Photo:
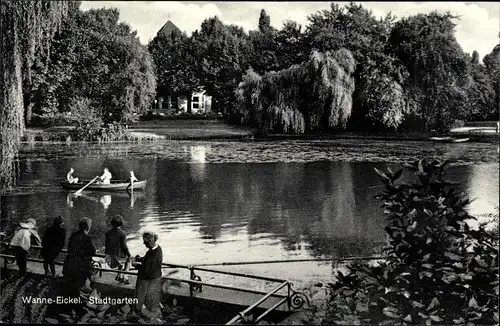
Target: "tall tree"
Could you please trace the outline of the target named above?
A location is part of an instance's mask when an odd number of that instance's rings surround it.
[[[282,28],[277,32],[275,37],[276,47],[276,56],[278,63],[278,69],[285,69],[295,64],[299,64],[307,59],[309,49],[304,42],[304,36],[302,32],[302,26],[293,21],[289,20],[284,23]]]
[[[45,54],[49,51],[48,41],[58,29],[68,9],[68,1],[49,2],[45,1],[33,1],[0,1],[0,28],[2,37],[1,58],[1,68],[2,74],[0,86],[0,105],[2,109],[0,125],[0,141],[1,145],[0,168],[0,187],[2,191],[12,185],[14,174],[13,160],[18,150],[19,141],[25,127],[24,117],[25,113],[23,99],[23,80],[31,81],[31,66],[37,52]]]
[[[472,54],[472,56],[471,63],[474,64],[479,64],[479,54],[475,49]]]
[[[479,62],[479,54],[474,50],[469,66],[469,81],[465,87],[467,95],[468,105],[468,110],[462,113],[462,119],[467,120],[485,120],[496,119],[498,116],[498,109],[495,109],[495,98],[494,79],[493,75],[490,75],[487,68]]]
[[[489,72],[493,85],[492,85],[495,92],[495,100],[494,115],[493,117],[497,120],[499,119],[500,103],[500,44],[497,44],[494,48],[491,53],[486,55],[483,60],[487,71]],[[500,32],[499,35],[500,38]]]
[[[213,95],[213,106],[214,110],[228,114],[232,112],[235,100],[234,90],[240,81],[244,70],[248,67],[248,60],[247,56],[249,52],[248,36],[239,28],[232,26],[225,26],[217,16],[206,20],[202,23],[200,31],[193,33],[192,38],[198,53],[202,66],[200,73],[200,79],[209,94]]]
[[[466,97],[463,88],[468,66],[467,57],[456,40],[454,33],[455,25],[452,20],[456,17],[448,13],[444,14],[433,12],[429,14],[420,14],[402,19],[395,24],[389,39],[389,50],[403,62],[409,73],[409,78],[405,87],[415,89],[414,94],[418,94],[419,112],[426,130],[434,129],[442,131],[447,131],[455,116],[459,115]]]
[[[149,43],[148,48],[154,60],[155,64],[156,73],[158,80],[158,92],[161,94],[182,94],[191,93],[200,89],[200,83],[198,71],[201,67],[200,63],[197,57],[197,50],[193,41],[186,34],[176,30],[171,31],[173,32],[167,34],[163,33],[158,34]]]
[[[271,28],[270,21],[270,17],[263,8],[260,13],[259,21],[258,24],[258,28],[260,32],[264,33],[268,32]]]
[[[351,113],[352,105],[352,94],[354,90],[354,82],[353,75],[355,67],[355,61],[351,52],[345,49],[341,49],[332,53],[328,52],[324,53],[313,51],[307,61],[300,65],[296,65],[278,72],[268,72],[262,77],[249,68],[236,92],[241,111],[247,122],[265,132],[301,133],[312,131],[324,131],[330,128],[344,128]]]
[[[253,69],[258,73],[264,73],[268,71],[275,70],[279,68],[278,60],[276,56],[276,48],[277,46],[275,38],[276,34],[276,30],[270,25],[270,17],[262,8],[260,15],[258,25],[258,31],[249,31],[249,38],[252,46],[253,52],[249,62]]]
[[[395,18],[390,14],[382,19],[377,19],[371,11],[358,4],[351,3],[344,6],[332,4],[329,10],[324,10],[312,15],[308,19],[310,23],[306,30],[304,37],[304,44],[321,51],[332,51],[345,48],[352,52],[357,62],[355,74],[356,88],[354,95],[354,109],[349,128],[360,128],[364,130],[369,126],[397,128],[402,121],[409,107],[407,95],[402,86],[406,73],[404,68],[398,60],[386,52],[386,46]]]
[[[37,113],[49,116],[73,118],[72,122],[80,125],[83,116],[93,117],[98,128],[102,121],[128,121],[136,119],[138,115],[148,110],[156,86],[152,59],[146,48],[140,44],[135,32],[126,24],[118,23],[119,13],[117,9],[101,9],[74,13],[64,26],[60,34],[54,41],[54,50],[48,63],[41,62],[37,70],[35,87],[37,102]]]
[[[62,24],[60,29],[52,40],[50,45],[51,49],[50,54],[47,58],[40,56],[36,56],[32,69],[32,79],[31,84],[27,84],[23,90],[28,103],[26,109],[30,111],[26,116],[30,115],[49,117],[56,117],[60,112],[64,112],[68,107],[69,94],[73,92],[70,88],[70,81],[75,72],[75,66],[79,59],[77,48],[76,40],[73,34],[78,30],[76,25],[77,17],[80,13],[78,2],[70,2],[67,17]]]

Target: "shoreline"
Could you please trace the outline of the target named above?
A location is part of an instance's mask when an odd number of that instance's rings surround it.
[[[385,135],[356,133],[315,135],[311,134],[292,135],[286,134],[269,134],[265,135],[247,134],[236,134],[188,135],[181,133],[176,134],[160,135],[151,132],[133,131],[131,139],[107,141],[89,141],[73,140],[69,138],[63,139],[57,136],[39,137],[29,139],[25,135],[20,142],[22,144],[45,143],[120,143],[149,142],[171,140],[200,141],[280,141],[299,140],[314,141],[337,140],[367,140],[390,141],[414,141],[442,143],[447,142],[432,141],[430,137],[450,137],[446,134],[442,135],[423,134],[419,135],[414,134],[408,135]],[[481,139],[469,139],[467,143],[497,143],[495,137],[486,137]],[[43,134],[49,134],[48,132]]]
[[[378,132],[350,131],[326,133],[318,133],[296,134],[262,133],[249,127],[229,125],[220,120],[154,120],[150,121],[142,121],[135,125],[129,126],[126,132],[126,139],[115,141],[97,141],[93,142],[73,140],[70,133],[72,127],[58,126],[43,128],[37,127],[27,128],[20,143],[37,143],[41,142],[58,143],[70,143],[74,142],[99,143],[138,142],[165,140],[220,140],[265,141],[298,140],[343,140],[347,139],[364,140],[397,141],[432,141],[430,137],[441,137],[470,138],[468,142],[479,142],[494,143],[498,142],[498,134],[487,134],[475,135],[464,133],[451,132],[438,134],[431,132]]]

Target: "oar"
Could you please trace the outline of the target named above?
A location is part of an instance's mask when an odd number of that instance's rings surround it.
[[[93,179],[87,184],[76,192],[75,191],[75,195],[77,195],[81,194],[81,192],[91,184],[97,179],[100,177],[98,176],[97,176]]]

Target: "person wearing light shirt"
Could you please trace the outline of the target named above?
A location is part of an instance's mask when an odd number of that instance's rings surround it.
[[[42,243],[41,239],[38,233],[35,219],[29,218],[26,223],[20,221],[20,229],[17,230],[12,239],[10,245],[15,253],[16,261],[19,269],[19,273],[21,277],[25,276],[27,271],[27,265],[28,253],[31,246],[31,237],[33,236],[40,246]]]
[[[133,191],[133,186],[134,182],[140,181],[136,178],[136,177],[133,171],[130,171],[130,176],[129,180],[130,182],[126,189],[132,188]]]
[[[67,181],[72,184],[73,183],[78,183],[79,179],[78,178],[73,176],[74,170],[73,168],[70,168],[70,170],[67,174]]]
[[[110,184],[111,178],[112,180],[112,175],[109,170],[108,168],[105,168],[103,173],[100,177],[100,180],[102,184]]]

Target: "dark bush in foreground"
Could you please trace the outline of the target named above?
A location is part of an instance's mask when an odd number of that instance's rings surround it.
[[[457,192],[452,183],[442,179],[446,162],[422,160],[405,166],[415,172],[417,182],[410,184],[396,183],[402,174],[402,170],[383,172],[376,170],[385,186],[385,191],[380,195],[388,222],[385,229],[388,235],[387,260],[375,267],[359,263],[352,265],[346,276],[338,272],[338,282],[330,284],[332,293],[327,303],[326,322],[338,324],[416,324],[420,325],[445,324],[498,324],[498,236],[487,232],[484,225],[475,230],[466,223],[466,219],[475,219],[465,211],[470,200],[463,194]]]

